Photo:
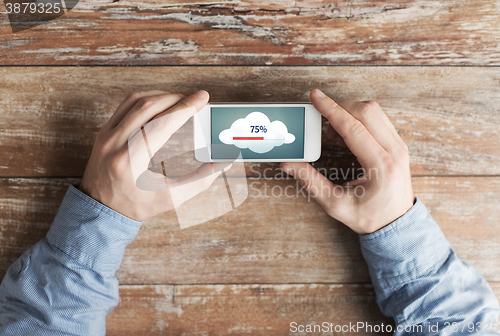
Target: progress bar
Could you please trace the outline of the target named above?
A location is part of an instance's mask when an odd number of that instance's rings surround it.
[[[264,137],[233,137],[233,140],[264,140]]]

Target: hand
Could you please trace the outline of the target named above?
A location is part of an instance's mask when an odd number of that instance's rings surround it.
[[[176,193],[176,206],[193,197],[210,186],[228,164],[203,164],[195,172],[174,180],[147,170],[149,160],[163,145],[186,121],[207,104],[210,95],[205,91],[200,91],[188,97],[163,91],[153,90],[130,93],[103,128],[99,131],[79,189],[101,203],[130,218],[141,221],[174,208],[174,203],[168,190],[175,186],[180,195]],[[156,191],[143,190],[137,187],[137,178],[142,174],[141,178],[145,177],[159,186]],[[134,145],[144,141],[141,132],[136,132],[146,123],[148,146]],[[129,143],[135,148],[129,150]]]
[[[364,176],[353,181],[339,185],[335,185],[308,163],[298,162],[282,163],[281,168],[287,173],[298,179],[325,210],[331,216],[348,226],[359,234],[367,234],[372,233],[389,224],[406,213],[413,205],[414,201],[409,164],[408,147],[400,137],[387,116],[375,102],[358,102],[347,101],[335,102],[317,89],[311,92],[310,97],[312,103],[315,107],[330,123],[327,133],[328,138],[339,138],[340,143],[347,145],[351,151],[357,158],[365,172]]]

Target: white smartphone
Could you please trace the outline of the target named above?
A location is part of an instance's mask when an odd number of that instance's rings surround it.
[[[255,104],[239,103],[232,103],[228,104],[208,104],[194,116],[194,132],[195,158],[201,162],[271,162],[300,161],[311,162],[319,159],[321,151],[321,137],[322,123],[320,113],[310,104],[288,103]]]

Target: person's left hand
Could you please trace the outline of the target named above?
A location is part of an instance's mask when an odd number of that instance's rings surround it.
[[[101,203],[130,218],[141,221],[175,208],[169,189],[177,186],[176,206],[193,197],[209,187],[221,172],[229,168],[227,163],[211,164],[203,164],[195,172],[174,180],[147,170],[149,160],[177,130],[191,117],[205,106],[209,99],[208,93],[202,90],[188,97],[163,91],[153,90],[130,93],[103,128],[99,131],[79,189]],[[137,187],[137,179],[141,173],[147,173],[147,179],[161,186],[169,186],[153,191],[143,190]],[[144,147],[140,142],[144,141],[140,131],[143,124],[147,132],[147,143]]]

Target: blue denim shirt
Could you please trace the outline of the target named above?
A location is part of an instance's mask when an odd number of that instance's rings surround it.
[[[118,282],[114,275],[120,264],[126,247],[135,237],[142,223],[125,217],[94,200],[71,186],[46,237],[29,249],[10,267],[0,286],[0,335],[105,335],[105,316],[118,304]],[[471,267],[458,258],[422,203],[418,198],[411,210],[394,222],[373,234],[360,236],[362,252],[368,265],[379,305],[384,314],[395,318],[395,335],[446,335],[497,334],[493,332],[478,331],[480,326],[487,322],[493,324],[498,321],[499,307],[498,302],[487,282]],[[460,331],[454,332],[448,327],[457,321]],[[409,329],[419,325],[423,330]],[[473,331],[464,326],[470,326],[472,322]]]

